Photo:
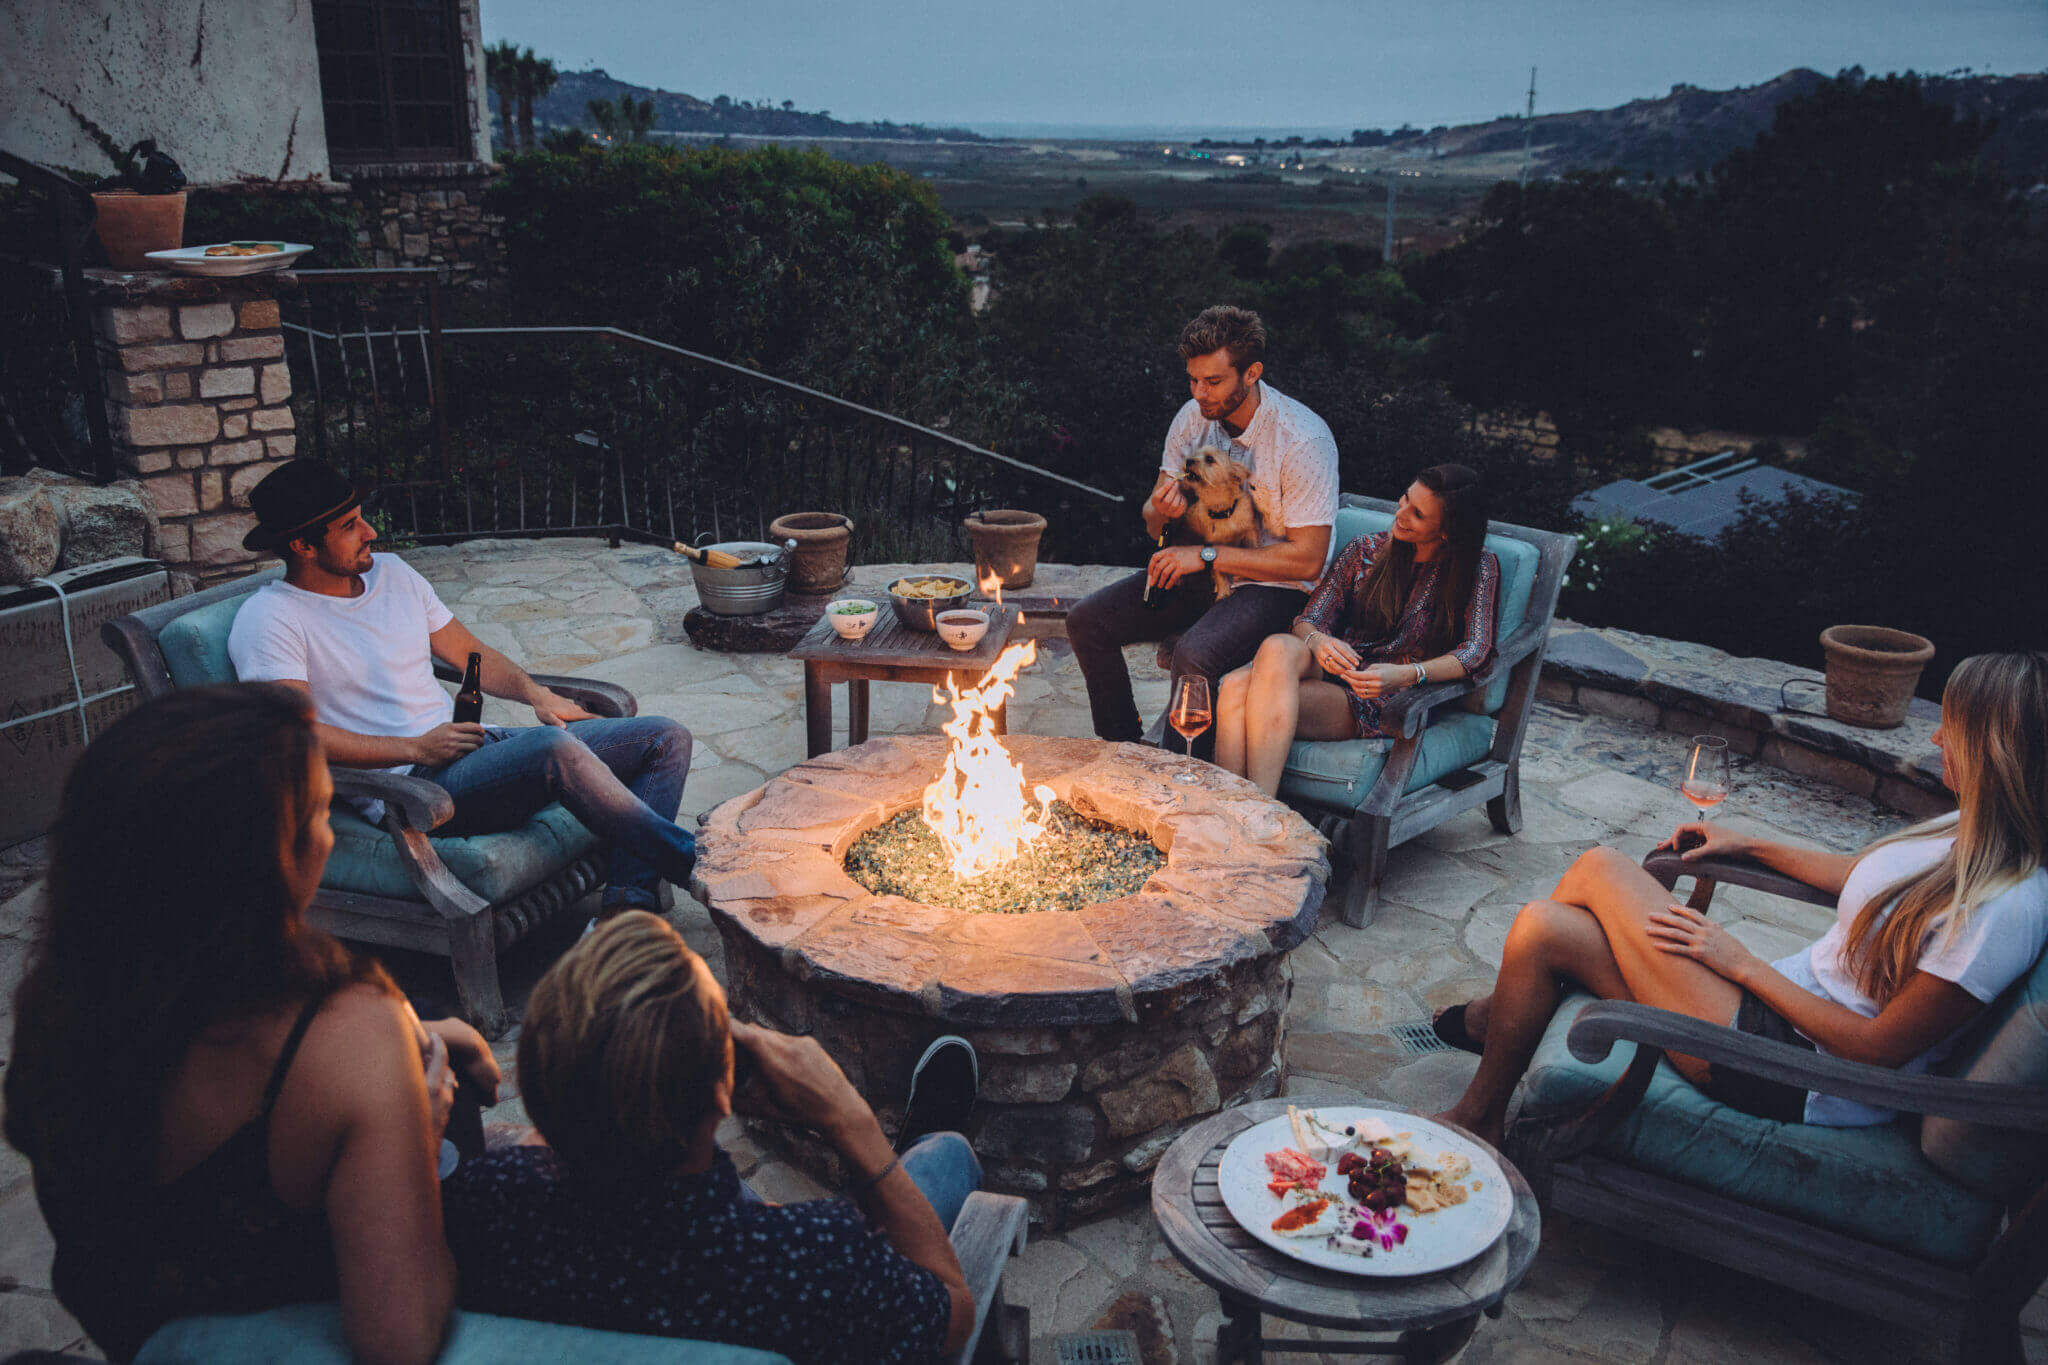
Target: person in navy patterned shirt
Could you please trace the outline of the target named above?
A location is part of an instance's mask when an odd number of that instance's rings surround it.
[[[1463,465],[1438,465],[1423,470],[1402,496],[1390,531],[1355,538],[1335,557],[1288,633],[1269,636],[1249,664],[1224,676],[1217,700],[1216,763],[1276,795],[1290,746],[1296,740],[1344,740],[1382,735],[1381,712],[1387,698],[1411,686],[1466,677],[1492,658],[1500,569],[1497,557],[1484,549],[1488,509],[1478,474]]]
[[[728,1020],[723,993],[703,962],[664,920],[630,911],[590,932],[553,967],[532,992],[519,1046],[518,1077],[528,1109],[547,1145],[503,1149],[464,1164],[443,1188],[444,1218],[460,1275],[459,1302],[467,1309],[603,1329],[730,1343],[781,1353],[796,1362],[928,1362],[960,1348],[971,1330],[975,1308],[946,1231],[980,1174],[968,1143],[956,1133],[929,1134],[896,1158],[873,1113],[817,1042]],[[856,1177],[851,1197],[774,1206],[747,1190],[713,1133],[735,1106],[735,1050],[752,1072],[737,1088],[745,1111],[802,1123],[827,1136]]]

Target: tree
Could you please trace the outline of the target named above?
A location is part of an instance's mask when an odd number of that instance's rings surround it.
[[[485,49],[487,87],[496,95],[503,128],[502,145],[509,150],[517,148],[514,132],[519,83],[518,70],[520,55],[516,46],[507,41],[502,40]]]
[[[651,98],[636,102],[629,97],[623,97],[619,109],[620,123],[629,142],[644,142],[656,123],[656,110]]]
[[[559,81],[559,73],[552,59],[537,58],[530,46],[520,53],[516,62],[520,147],[530,151],[535,145],[533,108],[535,100],[548,94]]]
[[[587,101],[586,110],[593,122],[597,125],[600,135],[608,142],[617,141],[621,126],[618,108],[610,99],[601,97]]]

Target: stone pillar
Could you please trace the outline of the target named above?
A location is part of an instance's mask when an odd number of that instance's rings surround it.
[[[295,424],[278,305],[278,291],[297,288],[289,272],[221,279],[95,271],[96,323],[116,457],[124,471],[137,476],[160,521],[161,556],[169,566],[204,585],[257,568],[260,558],[240,545],[254,519],[246,510],[247,489],[296,452]]]

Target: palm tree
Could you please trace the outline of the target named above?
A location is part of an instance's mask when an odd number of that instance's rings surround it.
[[[515,106],[518,96],[518,75],[519,53],[515,45],[503,40],[485,49],[487,86],[498,98],[499,110],[503,123],[503,146],[509,150],[517,147],[514,135]]]
[[[587,102],[586,109],[591,119],[597,126],[600,133],[608,143],[616,140],[620,126],[619,111],[609,98],[597,98]]]
[[[560,73],[551,59],[537,58],[530,46],[520,53],[516,62],[520,145],[529,151],[534,145],[533,105],[535,100],[548,94],[559,81]]]
[[[652,98],[636,102],[629,97],[623,97],[621,103],[622,121],[629,141],[636,142],[644,141],[654,125],[657,118]]]

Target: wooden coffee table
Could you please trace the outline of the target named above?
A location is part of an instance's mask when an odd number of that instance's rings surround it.
[[[877,622],[863,639],[849,641],[840,637],[823,616],[786,656],[804,662],[807,755],[814,758],[833,749],[833,684],[847,683],[849,745],[858,745],[868,739],[869,711],[868,685],[871,680],[915,682],[934,687],[950,678],[961,689],[979,681],[1007,643],[1018,616],[1018,608],[977,601],[971,607],[990,613],[990,629],[972,651],[954,651],[936,634],[905,627],[884,597]],[[991,717],[996,734],[1006,733],[1006,708],[998,708]]]
[[[1265,1350],[1345,1355],[1392,1355],[1416,1365],[1436,1365],[1458,1351],[1473,1336],[1480,1314],[1498,1318],[1505,1296],[1520,1283],[1536,1253],[1540,1238],[1540,1213],[1530,1186],[1512,1164],[1467,1131],[1455,1130],[1493,1154],[1513,1186],[1514,1208],[1508,1227],[1492,1247],[1464,1265],[1429,1275],[1394,1278],[1363,1276],[1325,1270],[1291,1259],[1255,1240],[1227,1211],[1218,1187],[1218,1167],[1226,1147],[1241,1131],[1286,1112],[1287,1100],[1256,1102],[1217,1114],[1180,1136],[1160,1161],[1153,1180],[1152,1208],[1167,1245],[1189,1270],[1219,1293],[1226,1320],[1218,1334],[1218,1365],[1234,1361],[1258,1365]],[[1394,1342],[1338,1342],[1264,1337],[1261,1313],[1316,1326],[1380,1334],[1399,1333]],[[1410,1113],[1405,1107],[1374,1099],[1373,1107]]]

